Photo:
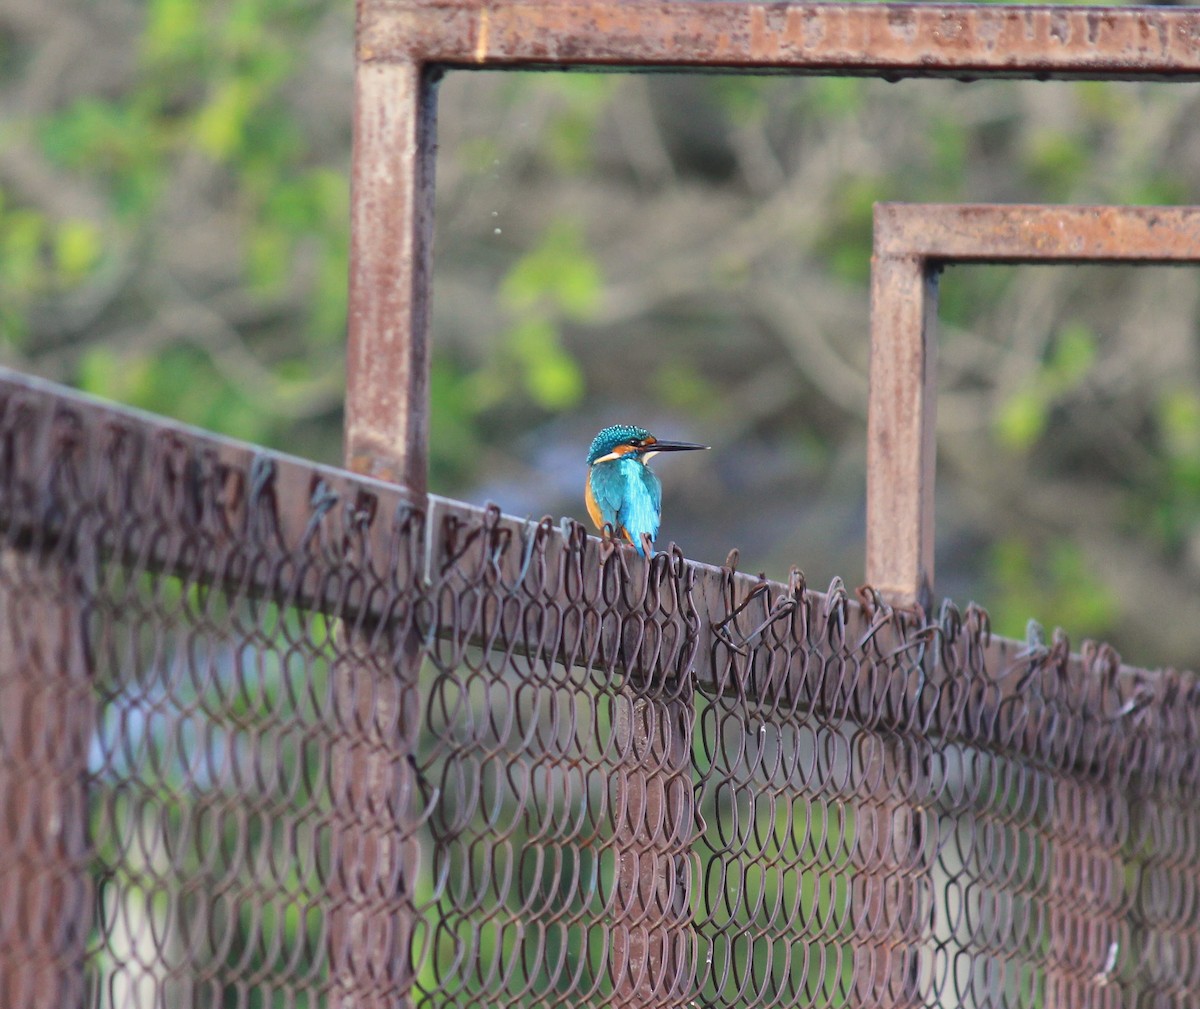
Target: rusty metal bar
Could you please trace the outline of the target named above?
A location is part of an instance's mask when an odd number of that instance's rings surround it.
[[[878,204],[875,211],[871,298],[871,351],[868,423],[866,580],[896,607],[930,603],[934,574],[934,492],[935,474],[937,274],[946,265],[993,263],[1087,263],[1173,264],[1200,263],[1200,207],[1150,207],[912,204]]]
[[[876,252],[872,258],[871,291],[871,331],[868,404],[866,579],[893,606],[930,605],[934,570],[934,503],[937,346],[937,279],[927,260],[919,256]]]
[[[1127,890],[1128,881],[1137,868],[1129,842],[1134,789],[1115,787],[1111,776],[1103,774],[1075,777],[1065,774],[1055,779],[1045,812],[1050,825],[1047,935],[1046,1002],[1059,1005],[1100,1004],[1120,971],[1120,963],[1129,961],[1128,926],[1133,903]],[[1106,646],[1085,645],[1081,659],[1082,672],[1091,682],[1111,681],[1116,674],[1117,656]]]
[[[359,63],[356,72],[351,213],[351,242],[344,461],[349,470],[399,484],[415,501],[425,494],[427,476],[429,400],[428,331],[433,213],[435,107],[432,76],[418,63]],[[410,812],[420,707],[417,686],[422,648],[414,626],[394,656],[372,621],[339,628],[344,650],[331,675],[339,709],[354,715],[344,723],[352,729],[335,741],[333,756],[339,874],[334,884],[337,911],[331,916],[330,959],[337,1004],[360,1007],[407,1006],[413,978],[414,892],[418,854]]]
[[[862,765],[855,819],[854,873],[850,889],[855,931],[855,966],[848,1004],[865,1009],[914,1009],[926,1005],[930,991],[929,946],[936,899],[931,874],[931,840],[938,832],[931,794],[921,794],[930,780],[931,745],[910,731],[914,721],[919,720],[921,683],[913,674],[914,665],[894,654],[889,633],[877,646],[890,673],[873,687],[891,698],[884,707],[892,713],[888,723],[871,732],[862,731],[855,747]],[[904,614],[888,630],[903,638]],[[925,661],[930,671],[937,670],[937,660]]]
[[[917,4],[687,2],[678,0],[379,0],[367,5],[359,36],[359,60],[433,63],[466,68],[591,66],[641,69],[665,67],[873,75],[894,78],[917,76],[1160,79],[1200,79],[1200,13],[1193,9]]]
[[[1121,842],[1116,824],[1125,812],[1124,797],[1111,795],[1105,784],[1064,779],[1055,781],[1050,799],[1050,830],[1048,884],[1050,898],[1046,926],[1048,944],[1046,970],[1046,998],[1049,1005],[1075,1005],[1099,1002],[1100,989],[1110,985],[1121,946],[1122,924],[1129,911],[1123,900],[1127,867],[1120,856]]]
[[[17,550],[0,551],[0,853],[0,1005],[47,1009],[75,1009],[84,1005],[84,956],[93,909],[88,850],[87,756],[95,710],[83,633],[82,605],[73,583],[76,574],[55,562],[44,564]]]
[[[418,496],[426,490],[428,439],[428,330],[432,236],[435,108],[431,76],[419,64],[359,63],[355,95],[345,438],[345,460],[349,470],[400,484]]]
[[[614,807],[617,817],[613,838],[617,874],[613,893],[611,963],[614,1009],[664,1009],[680,1005],[693,983],[689,954],[694,946],[690,932],[690,865],[688,855],[692,841],[694,806],[691,776],[691,736],[695,718],[690,689],[647,698],[643,690],[625,688],[618,697],[614,729],[622,759],[615,784]]]
[[[1200,206],[1090,206],[911,204],[878,204],[875,211],[875,254],[886,257],[916,257],[938,264],[1004,263],[1011,264],[1059,263],[1200,264]]]
[[[336,631],[340,656],[331,668],[331,688],[338,717],[331,744],[331,796],[334,809],[331,827],[337,870],[330,886],[329,925],[329,956],[334,1005],[348,1009],[403,1009],[411,1005],[410,990],[415,976],[412,947],[416,920],[414,902],[419,854],[412,808],[416,785],[413,759],[421,716],[416,684],[421,658],[419,639],[410,627],[394,657],[390,652],[391,635],[374,620],[343,621]]]
[[[854,957],[855,964],[849,1004],[857,1009],[916,1009],[927,1004],[928,970],[923,971],[922,955],[935,900],[925,858],[929,811],[890,797],[898,772],[897,759],[903,747],[897,741],[884,739],[877,742],[879,766],[864,768],[864,777],[875,784],[874,794],[864,795],[856,813],[856,840],[850,889],[855,931]]]
[[[30,530],[26,537],[0,536],[0,854],[0,1005],[74,1009],[84,1004],[84,965],[94,899],[89,853],[87,771],[95,711],[90,654],[85,642],[86,594],[89,590],[91,542],[69,550],[61,544],[39,557],[25,545],[48,544],[45,531]],[[68,418],[46,417],[47,423],[9,430],[0,443],[0,464],[12,478],[17,459],[29,467],[49,450],[61,468],[77,446],[77,428]],[[78,529],[85,541],[91,529]]]

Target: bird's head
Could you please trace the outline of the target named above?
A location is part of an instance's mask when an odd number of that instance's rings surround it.
[[[643,428],[630,425],[612,425],[601,430],[593,440],[587,459],[588,466],[619,459],[628,456],[644,463],[660,452],[704,450],[710,446],[690,443],[662,441]]]

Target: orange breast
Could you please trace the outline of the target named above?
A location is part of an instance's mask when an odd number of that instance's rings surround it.
[[[590,476],[585,479],[585,501],[588,512],[597,529],[603,529],[604,521],[598,504],[595,499],[591,483]]]

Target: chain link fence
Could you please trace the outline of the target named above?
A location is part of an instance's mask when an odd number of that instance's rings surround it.
[[[769,582],[662,552],[650,564],[569,524],[525,523],[436,497],[410,501],[397,489],[104,406],[10,375],[0,383],[0,1005],[17,1007],[682,1007],[1187,1006],[1200,988],[1200,705],[1193,675],[1127,669],[1107,647],[994,639],[982,610],[895,613],[870,594]]]

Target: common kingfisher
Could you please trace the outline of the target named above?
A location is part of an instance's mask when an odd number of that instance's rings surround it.
[[[644,556],[646,552],[643,537],[652,546],[657,536],[661,515],[661,482],[647,465],[652,457],[661,452],[704,450],[710,446],[660,440],[643,428],[629,425],[612,425],[601,430],[593,441],[587,458],[588,472],[585,495],[589,515],[599,529],[608,524],[616,534],[625,538]]]

